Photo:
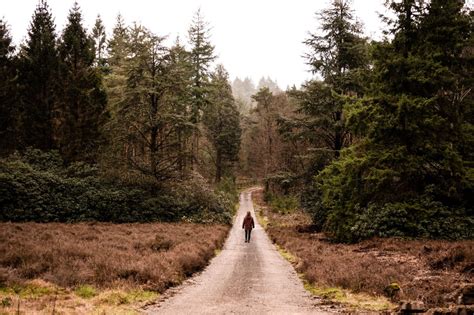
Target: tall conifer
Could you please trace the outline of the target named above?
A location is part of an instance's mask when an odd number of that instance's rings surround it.
[[[15,49],[5,21],[0,18],[0,155],[8,154],[18,147],[18,124],[19,112],[17,94],[17,83],[15,65],[15,61],[13,55]]]
[[[61,61],[60,78],[63,87],[61,98],[61,151],[67,160],[78,160],[95,161],[99,144],[104,140],[101,134],[101,126],[105,118],[106,93],[103,89],[99,72],[94,66],[94,55],[93,44],[82,24],[82,17],[79,6],[76,2],[68,15],[68,22],[63,32],[59,48],[59,53]]]
[[[59,64],[54,21],[48,5],[46,1],[41,0],[35,10],[26,41],[21,49],[19,63],[22,105],[24,112],[22,121],[23,139],[24,146],[30,146],[46,150],[56,148],[59,136],[56,131],[57,124],[58,96],[59,83],[58,76],[58,68]]]

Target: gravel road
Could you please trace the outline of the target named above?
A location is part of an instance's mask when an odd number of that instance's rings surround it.
[[[240,206],[233,227],[221,253],[213,259],[208,267],[200,274],[187,281],[182,285],[169,291],[162,300],[156,304],[148,306],[144,311],[148,314],[323,314],[327,313],[320,304],[320,300],[313,297],[306,291],[291,264],[281,257],[263,229],[255,219],[256,226],[252,233],[250,243],[244,243],[244,232],[241,227],[243,218],[248,210],[255,216],[251,195],[252,190],[247,190],[240,195]]]

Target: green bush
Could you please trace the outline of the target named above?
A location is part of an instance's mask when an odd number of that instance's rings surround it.
[[[237,203],[238,203],[239,199],[239,192],[236,183],[234,179],[229,177],[224,177],[218,184],[216,188],[216,192],[220,192],[226,195],[232,202]]]
[[[167,192],[144,187],[127,185],[100,177],[98,169],[94,166],[83,163],[76,163],[65,167],[57,152],[44,152],[37,150],[29,150],[22,155],[17,154],[0,161],[0,221],[76,222],[81,221],[130,222],[175,221],[185,219],[195,222],[221,222],[230,223],[234,207],[229,193],[221,192],[214,192],[202,178],[197,181],[193,180]]]
[[[330,164],[314,178],[311,197],[306,199],[305,208],[312,214],[314,224],[338,241],[352,242],[371,237],[388,237],[392,236],[416,238],[473,239],[474,216],[472,206],[472,184],[466,176],[457,182],[448,177],[434,177],[430,174],[424,174],[418,156],[407,156],[403,150],[395,151],[391,150],[359,153],[356,147],[343,152],[341,158]]]
[[[353,239],[360,239],[374,236],[383,237],[395,236],[417,238],[415,237],[430,238],[439,238],[455,240],[458,239],[474,239],[474,217],[466,215],[465,209],[459,208],[455,209],[446,207],[442,203],[431,200],[427,196],[398,203],[388,203],[380,207],[373,205],[370,206],[358,215],[355,222],[345,234],[351,234]]]
[[[287,214],[292,213],[299,208],[299,198],[293,195],[286,196],[282,195],[271,195],[271,197],[267,197],[269,200],[272,210],[281,214]]]

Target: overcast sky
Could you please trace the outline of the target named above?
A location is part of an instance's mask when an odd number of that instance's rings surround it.
[[[84,24],[90,31],[98,13],[100,14],[109,34],[115,22],[117,14],[122,13],[128,25],[136,20],[159,35],[168,35],[171,43],[179,35],[182,40],[187,39],[187,31],[195,11],[200,8],[206,20],[211,26],[212,43],[216,46],[216,52],[219,58],[218,62],[223,64],[230,74],[231,78],[250,76],[256,84],[261,76],[268,76],[277,81],[282,88],[294,84],[298,85],[310,77],[307,66],[301,56],[308,50],[302,43],[309,31],[313,31],[319,26],[315,16],[316,12],[327,6],[329,0],[154,0],[78,0],[84,19]],[[7,22],[16,43],[22,42],[26,35],[27,29],[38,0],[0,0],[0,17],[4,17]],[[353,5],[356,15],[363,24],[366,34],[380,39],[382,26],[377,13],[386,11],[383,5],[384,0],[354,0]],[[58,32],[64,27],[69,9],[72,7],[74,0],[47,0],[54,16]]]

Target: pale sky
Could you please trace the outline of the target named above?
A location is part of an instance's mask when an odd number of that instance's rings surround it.
[[[317,30],[318,24],[315,13],[326,7],[329,0],[156,0],[117,0],[113,1],[93,0],[78,0],[83,14],[85,27],[90,31],[97,15],[100,13],[109,35],[116,20],[117,13],[121,13],[128,25],[135,21],[139,22],[158,35],[168,35],[171,44],[179,34],[182,42],[187,41],[187,30],[197,9],[200,8],[205,19],[211,26],[211,40],[216,49],[218,60],[228,71],[232,80],[236,77],[250,77],[257,84],[261,76],[269,76],[284,89],[291,84],[299,85],[311,76],[308,72],[308,67],[302,57],[308,50],[302,42],[308,37],[308,32]],[[16,44],[22,42],[25,38],[30,21],[38,0],[0,0],[0,16],[6,20]],[[378,16],[378,12],[385,12],[384,0],[353,0],[354,13],[364,25],[365,34],[373,38],[381,38],[381,30],[383,26]],[[47,0],[54,16],[58,35],[64,27],[69,9],[73,6],[74,0]]]

